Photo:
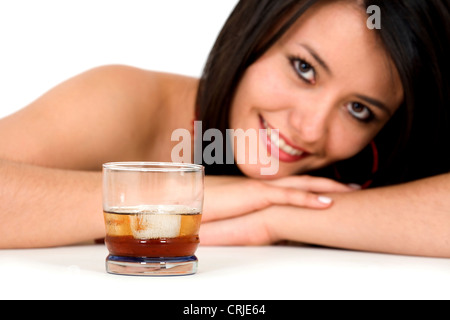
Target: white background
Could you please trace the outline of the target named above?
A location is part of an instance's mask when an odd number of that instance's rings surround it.
[[[214,41],[229,14],[236,4],[238,0],[37,0],[0,0],[0,118],[5,116],[25,106],[57,84],[75,75],[94,67],[107,64],[124,64],[146,69],[163,71],[194,76],[199,76]]]

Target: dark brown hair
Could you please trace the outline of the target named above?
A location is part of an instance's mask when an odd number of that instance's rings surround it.
[[[403,104],[389,122],[381,131],[375,140],[380,153],[380,168],[375,177],[370,176],[373,156],[371,149],[367,148],[355,157],[336,164],[344,182],[360,182],[368,178],[375,179],[375,186],[402,182],[450,171],[450,158],[447,149],[450,145],[449,90],[449,64],[450,18],[448,1],[434,0],[366,0],[362,7],[377,5],[381,11],[381,29],[375,30],[398,70],[403,85],[405,97]],[[202,129],[217,128],[224,134],[229,125],[228,121],[232,100],[237,87],[246,69],[267,51],[293,24],[305,11],[322,0],[240,0],[222,29],[210,54],[200,81],[196,106],[197,118],[202,121]],[[207,165],[206,174],[241,174],[235,165]],[[320,174],[335,178],[333,171],[326,167]]]

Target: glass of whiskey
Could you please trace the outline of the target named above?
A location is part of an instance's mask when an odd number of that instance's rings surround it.
[[[103,164],[103,207],[106,231],[105,243],[109,253],[106,259],[106,271],[113,274],[162,276],[169,275],[187,275],[197,273],[198,260],[195,253],[199,243],[199,232],[203,207],[204,167],[200,165],[190,164],[152,162],[112,162]]]

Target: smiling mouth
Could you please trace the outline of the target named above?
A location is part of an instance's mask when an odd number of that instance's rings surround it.
[[[261,115],[260,118],[262,128],[267,130],[267,135],[269,139],[267,141],[267,146],[270,153],[271,148],[271,144],[277,147],[280,160],[286,162],[291,162],[298,161],[309,155],[309,153],[297,147],[295,147],[284,138],[280,132],[278,135],[272,133],[273,129]]]

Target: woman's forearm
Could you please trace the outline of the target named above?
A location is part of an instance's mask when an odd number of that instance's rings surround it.
[[[0,248],[21,248],[42,247],[64,245],[93,239],[104,236],[104,228],[101,199],[101,173],[52,169],[13,162],[0,159]]]
[[[270,212],[266,212],[266,216],[277,239],[285,239],[334,247],[359,250],[411,255],[450,257],[450,173],[401,185],[349,193],[333,194],[334,204],[331,208],[324,211],[309,210],[291,207],[270,208]]]

